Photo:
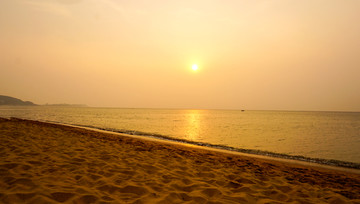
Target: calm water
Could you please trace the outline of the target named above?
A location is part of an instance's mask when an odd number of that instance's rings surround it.
[[[150,135],[157,134],[199,142],[229,146],[237,148],[252,149],[292,155],[300,155],[308,157],[330,159],[360,163],[360,113],[338,112],[296,112],[274,111],[251,111],[211,110],[177,110],[155,109],[130,109],[108,108],[94,108],[84,107],[80,108],[68,107],[0,107],[0,117],[18,117],[22,118],[90,126],[131,132],[135,133],[140,132]]]

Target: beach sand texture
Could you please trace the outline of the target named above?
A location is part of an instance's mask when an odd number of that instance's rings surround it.
[[[80,128],[16,119],[0,119],[0,203],[7,203],[169,203],[360,203],[360,175],[351,173],[257,158],[206,150],[184,145],[176,145],[99,132]]]

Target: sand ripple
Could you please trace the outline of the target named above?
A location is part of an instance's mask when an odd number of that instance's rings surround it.
[[[196,148],[119,136],[77,128],[23,120],[12,120],[0,119],[0,203],[140,203],[360,203],[360,175],[312,167],[210,151]]]

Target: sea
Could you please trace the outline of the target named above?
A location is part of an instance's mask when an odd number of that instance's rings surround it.
[[[0,108],[0,117],[10,118],[12,117],[87,127],[133,135],[138,135],[191,144],[240,152],[312,162],[360,169],[360,112],[324,112],[302,111],[268,111],[246,110],[195,110],[173,109],[134,109],[58,106],[8,106]]]

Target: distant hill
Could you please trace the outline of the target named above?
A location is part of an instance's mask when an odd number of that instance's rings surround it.
[[[19,99],[13,97],[0,95],[0,105],[4,105],[17,106],[34,106],[37,105],[29,101],[23,101]]]
[[[58,106],[73,107],[87,107],[87,105],[83,104],[69,104],[64,103],[60,104],[46,104],[42,106]]]

